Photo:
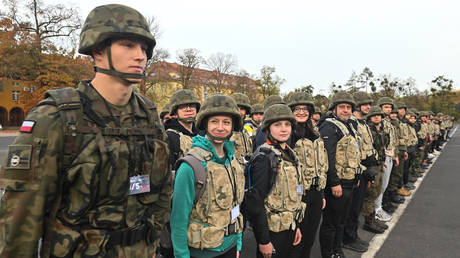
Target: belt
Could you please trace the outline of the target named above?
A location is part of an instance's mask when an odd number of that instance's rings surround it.
[[[234,222],[236,223],[230,224],[228,225],[225,230],[225,236],[226,236],[230,235],[235,234],[237,233],[236,228],[237,230],[236,224],[239,222]]]
[[[110,245],[115,246],[130,246],[142,240],[146,240],[147,238],[148,230],[149,232],[148,227],[144,224],[137,227],[130,229],[126,230],[122,230],[111,232],[109,234],[110,236],[109,241]]]

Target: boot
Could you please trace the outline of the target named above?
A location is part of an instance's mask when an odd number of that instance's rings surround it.
[[[376,225],[383,229],[384,230],[388,229],[388,225],[384,222],[377,219],[375,219]]]
[[[364,230],[374,233],[378,234],[382,234],[384,231],[382,228],[377,225],[375,217],[375,213],[372,214],[365,217],[365,221],[363,227]]]
[[[392,213],[397,209],[397,206],[393,205],[393,203],[391,202],[383,202],[382,206],[383,210],[387,211],[386,212],[391,214]]]
[[[397,194],[401,196],[410,196],[411,194],[411,192],[410,192],[403,187],[402,187],[397,190]]]
[[[405,200],[404,197],[400,196],[396,194],[392,194],[391,197],[391,201],[395,203],[400,204],[404,203]]]

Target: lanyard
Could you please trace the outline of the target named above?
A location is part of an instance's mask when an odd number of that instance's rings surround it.
[[[229,160],[229,163],[230,169],[233,175],[233,178],[230,174],[230,172],[227,167],[226,165],[225,167],[225,161],[224,163],[224,167],[227,173],[227,175],[229,179],[232,186],[233,198],[233,200],[234,204],[235,204],[237,200],[236,193],[236,178],[235,180],[236,175],[235,174],[232,166],[231,161],[228,156],[227,154],[225,158]]]

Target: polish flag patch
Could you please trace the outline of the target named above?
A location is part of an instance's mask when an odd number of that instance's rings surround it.
[[[36,122],[34,121],[24,120],[19,130],[21,132],[27,133],[31,133],[34,127]]]

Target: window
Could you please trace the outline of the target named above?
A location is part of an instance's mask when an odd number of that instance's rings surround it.
[[[17,87],[21,84],[18,82],[14,82],[11,84],[15,87]]]
[[[12,91],[12,100],[14,101],[18,101],[19,99],[19,93],[21,92],[17,91]]]

